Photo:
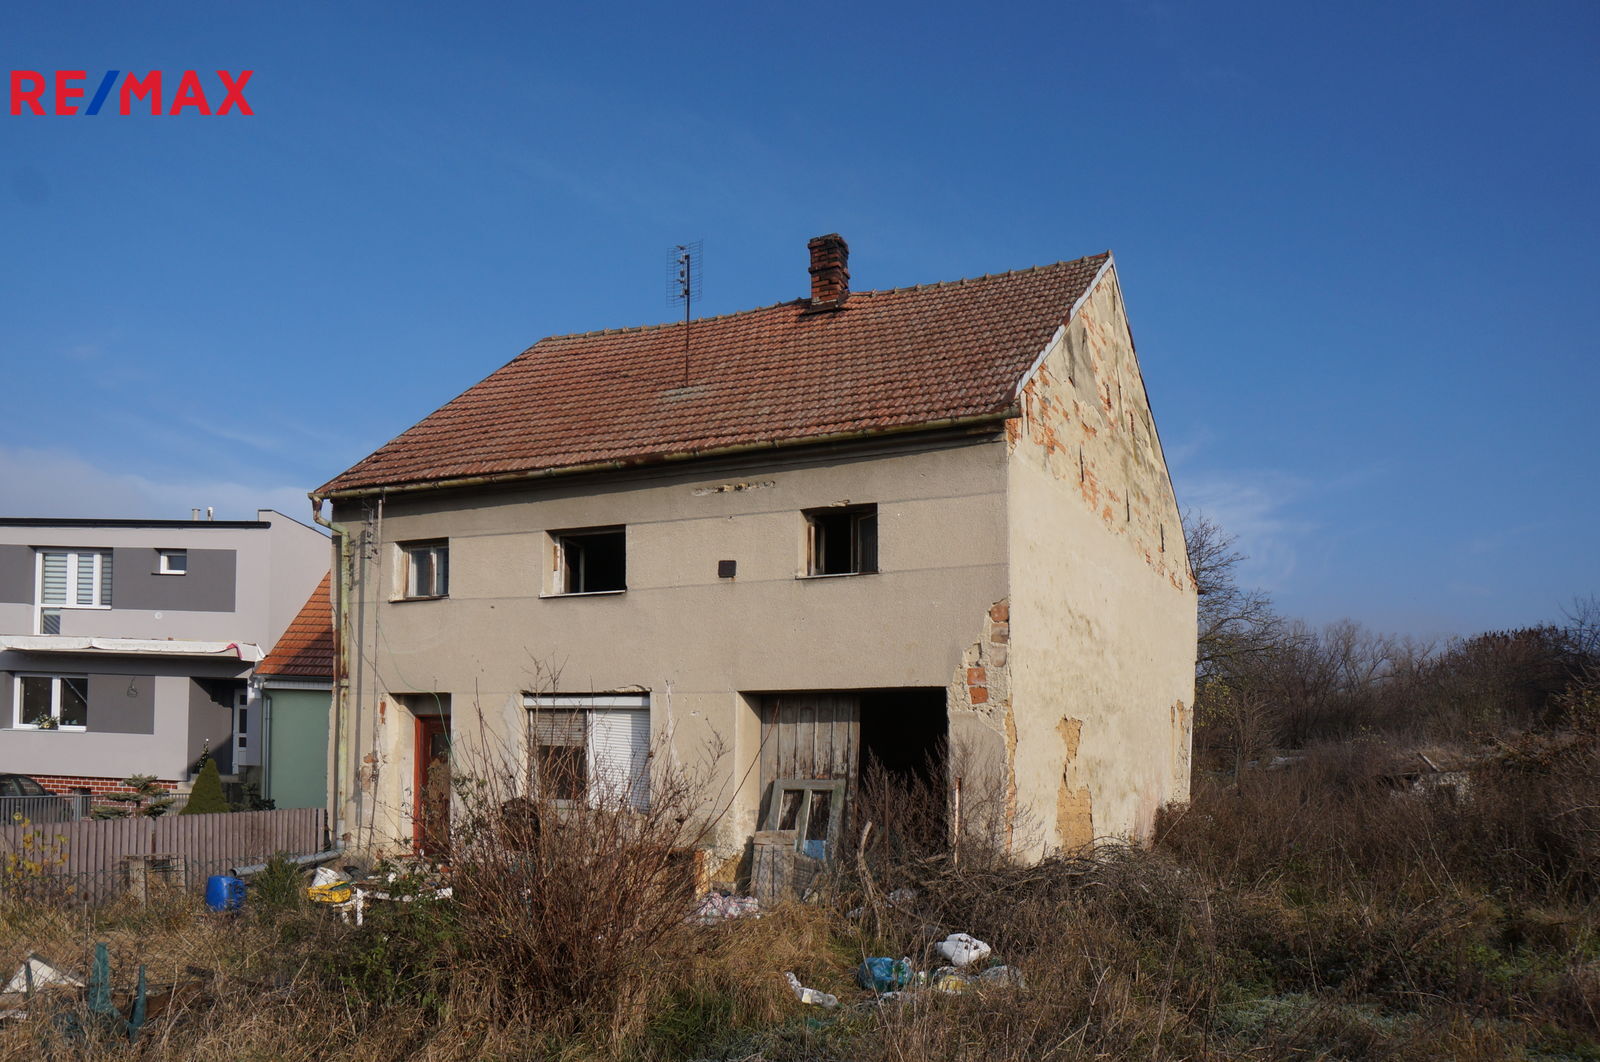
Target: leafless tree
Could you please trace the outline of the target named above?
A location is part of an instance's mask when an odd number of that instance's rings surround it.
[[[1197,674],[1204,680],[1227,672],[1246,659],[1272,651],[1278,644],[1283,631],[1283,621],[1273,610],[1269,596],[1262,591],[1239,586],[1237,568],[1246,557],[1236,549],[1236,539],[1204,514],[1189,510],[1183,516],[1186,545],[1198,592]]]

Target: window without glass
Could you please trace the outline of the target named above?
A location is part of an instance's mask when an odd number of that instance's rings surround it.
[[[841,779],[785,779],[774,782],[765,830],[794,831],[796,850],[815,859],[829,859],[839,834],[843,818],[845,781]]]
[[[187,550],[159,550],[157,573],[165,575],[182,575],[187,573]]]
[[[586,801],[597,806],[624,806],[641,811],[649,805],[648,755],[649,751],[649,716],[647,695],[526,695],[523,702],[529,710],[529,750],[535,777],[547,798],[566,801]]]
[[[404,598],[437,598],[448,596],[449,553],[447,541],[401,543],[401,548],[404,561]]]
[[[15,680],[15,709],[13,725],[19,728],[81,730],[87,728],[87,676],[37,675],[18,675]]]
[[[878,571],[877,548],[877,505],[813,509],[806,512],[809,531],[809,557],[808,574],[815,576],[871,573]]]
[[[624,526],[555,532],[551,533],[555,546],[557,593],[566,594],[617,592],[626,590],[626,534]]]

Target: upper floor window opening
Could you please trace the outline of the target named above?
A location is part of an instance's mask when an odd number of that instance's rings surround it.
[[[448,596],[449,567],[449,546],[446,540],[400,543],[402,562],[402,597],[406,599],[420,599],[441,598]]]
[[[626,591],[626,530],[623,525],[575,530],[550,532],[554,548],[555,594],[615,593]]]
[[[39,554],[39,592],[38,601],[41,605],[74,608],[110,608],[112,595],[112,555],[110,550],[70,550],[40,549]]]
[[[839,506],[805,511],[808,527],[808,575],[816,576],[862,574],[878,572],[877,505]]]
[[[157,551],[158,557],[157,574],[166,575],[187,575],[188,567],[187,549],[163,549]]]
[[[36,629],[39,634],[61,634],[62,609],[110,609],[112,597],[112,554],[110,550],[54,549],[42,548],[37,551]]]

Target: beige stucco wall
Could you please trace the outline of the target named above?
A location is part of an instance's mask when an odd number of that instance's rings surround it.
[[[492,760],[520,769],[524,692],[649,692],[657,749],[681,766],[708,770],[707,801],[723,813],[715,835],[724,855],[737,851],[754,828],[760,796],[759,725],[747,693],[945,686],[955,773],[964,777],[968,828],[1001,828],[1018,854],[1034,856],[1104,837],[1145,838],[1162,803],[1187,798],[1196,603],[1178,515],[1129,335],[1114,270],[1108,269],[1049,347],[1001,434],[892,439],[818,451],[772,451],[739,460],[547,480],[511,489],[403,494],[335,505],[334,517],[357,541],[348,726],[331,752],[330,789],[341,794],[338,832],[358,850],[398,849],[410,843],[415,720],[395,694],[449,693],[458,764],[477,774]],[[867,501],[878,504],[880,574],[804,579],[806,508]],[[550,531],[617,524],[627,526],[627,593],[606,596],[552,597]],[[435,601],[397,601],[399,542],[442,538],[450,540],[450,597]],[[737,579],[717,578],[721,559],[737,561]]]
[[[366,605],[360,671],[351,675],[354,727],[335,756],[348,785],[341,829],[359,847],[392,847],[409,837],[415,721],[389,694],[438,692],[451,694],[453,737],[464,761],[482,728],[493,746],[520,748],[522,692],[650,691],[656,738],[673,733],[672,749],[683,766],[698,767],[708,743],[722,744],[710,792],[727,808],[718,837],[730,851],[752,832],[760,796],[758,723],[744,692],[945,686],[992,605],[1006,596],[1006,442],[993,434],[951,440],[898,442],[808,454],[794,452],[673,470],[566,479],[499,493],[394,495],[373,506],[339,505],[334,519],[358,531],[366,520],[377,540],[359,577]],[[549,531],[612,524],[627,526],[627,593],[606,596],[548,597]],[[805,509],[846,502],[878,505],[879,574],[804,579]],[[450,597],[435,601],[393,601],[398,542],[434,538],[450,539]],[[718,579],[717,561],[737,560],[737,578]]]
[[[1010,424],[1008,527],[1012,572],[1007,627],[1009,689],[1020,850],[1071,849],[1098,837],[1146,838],[1161,804],[1188,799],[1196,598],[1185,555],[1180,520],[1129,332],[1114,268],[1109,268],[1056,339],[1022,395],[1022,418]]]

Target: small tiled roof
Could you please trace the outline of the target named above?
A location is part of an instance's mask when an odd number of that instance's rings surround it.
[[[269,654],[256,665],[256,674],[309,678],[331,678],[334,671],[334,640],[330,588],[330,574],[325,575]]]
[[[979,278],[883,291],[852,292],[840,310],[809,313],[807,299],[697,321],[546,338],[315,492],[318,496],[365,488],[554,470],[613,462],[635,463],[759,443],[781,443],[844,434],[904,430],[924,424],[1003,413],[1014,402],[1016,385],[1109,258],[1108,254]],[[685,327],[689,330],[687,387],[685,383]]]

